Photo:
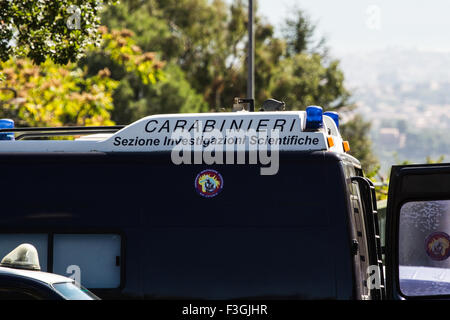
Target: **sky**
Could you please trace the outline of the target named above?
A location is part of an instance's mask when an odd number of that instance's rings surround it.
[[[423,50],[440,51],[450,51],[450,1],[446,0],[300,0],[259,0],[259,12],[267,18],[273,25],[279,25],[289,13],[289,9],[296,6],[305,10],[313,21],[317,24],[317,33],[325,37],[332,52],[341,53],[382,50],[389,47],[414,48]]]

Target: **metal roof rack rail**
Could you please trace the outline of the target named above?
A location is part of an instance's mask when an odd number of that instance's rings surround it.
[[[23,133],[15,137],[15,140],[21,140],[25,138],[34,137],[59,136],[83,135],[87,134],[114,133],[125,127],[124,125],[117,125],[115,126],[92,126],[84,127],[80,126],[62,127],[36,127],[22,128],[0,129],[0,133],[6,132],[9,133]]]

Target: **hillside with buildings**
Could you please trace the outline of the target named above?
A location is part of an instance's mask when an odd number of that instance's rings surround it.
[[[435,52],[406,49],[391,48],[387,50],[362,53],[342,54],[340,58],[342,67],[345,73],[347,86],[352,91],[354,101],[358,106],[357,111],[373,124],[371,134],[374,152],[380,160],[383,172],[387,173],[389,167],[393,164],[405,161],[418,163],[426,161],[427,157],[434,159],[444,156],[444,161],[450,161],[450,140],[447,135],[450,125],[450,52]]]

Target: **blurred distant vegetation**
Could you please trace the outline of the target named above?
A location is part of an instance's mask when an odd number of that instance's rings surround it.
[[[377,131],[373,134],[374,144],[377,148],[380,159],[384,162],[400,164],[443,162],[446,157],[450,156],[450,141],[448,138],[448,130],[443,128],[417,128],[408,124],[406,120],[383,120],[381,124],[382,128],[392,128],[397,129],[405,143],[399,144],[396,140],[390,143],[381,137]],[[424,156],[424,154],[429,156]]]
[[[234,97],[246,97],[247,1],[235,0],[231,4],[222,0],[130,0],[107,6],[101,15],[94,1],[68,1],[56,0],[49,2],[29,0],[26,5],[10,8],[0,5],[0,31],[2,35],[0,50],[1,70],[6,78],[0,85],[14,87],[22,100],[9,99],[0,91],[1,106],[0,117],[11,117],[21,125],[126,124],[145,116],[158,113],[198,112],[229,110]],[[283,24],[281,36],[275,35],[274,26],[257,13],[255,20],[255,71],[256,107],[269,98],[283,100],[289,110],[303,109],[309,105],[321,105],[326,110],[340,111],[354,108],[351,102],[351,93],[344,87],[344,76],[338,61],[329,56],[325,40],[315,35],[315,26],[302,10],[293,8]],[[342,127],[344,137],[350,141],[351,153],[361,161],[366,172],[372,173],[377,167],[377,161],[373,155],[368,137],[370,125],[357,116]],[[61,17],[67,17],[67,4],[83,2],[82,30],[63,29]],[[60,28],[52,29],[36,20],[41,10],[53,12]],[[43,34],[38,43],[23,36],[22,29],[33,35]],[[19,32],[16,51],[10,46],[15,29]],[[9,13],[18,17],[13,20],[4,18]],[[78,44],[70,47],[67,43]],[[45,14],[42,19],[50,19]],[[45,3],[48,7],[40,8]],[[21,25],[14,25],[17,20]]]

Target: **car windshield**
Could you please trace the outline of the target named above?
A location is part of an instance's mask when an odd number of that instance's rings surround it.
[[[53,286],[57,292],[61,294],[62,296],[68,300],[99,300],[99,298],[85,288],[81,286],[77,286],[75,283],[71,282],[64,282],[60,283],[54,283]]]

